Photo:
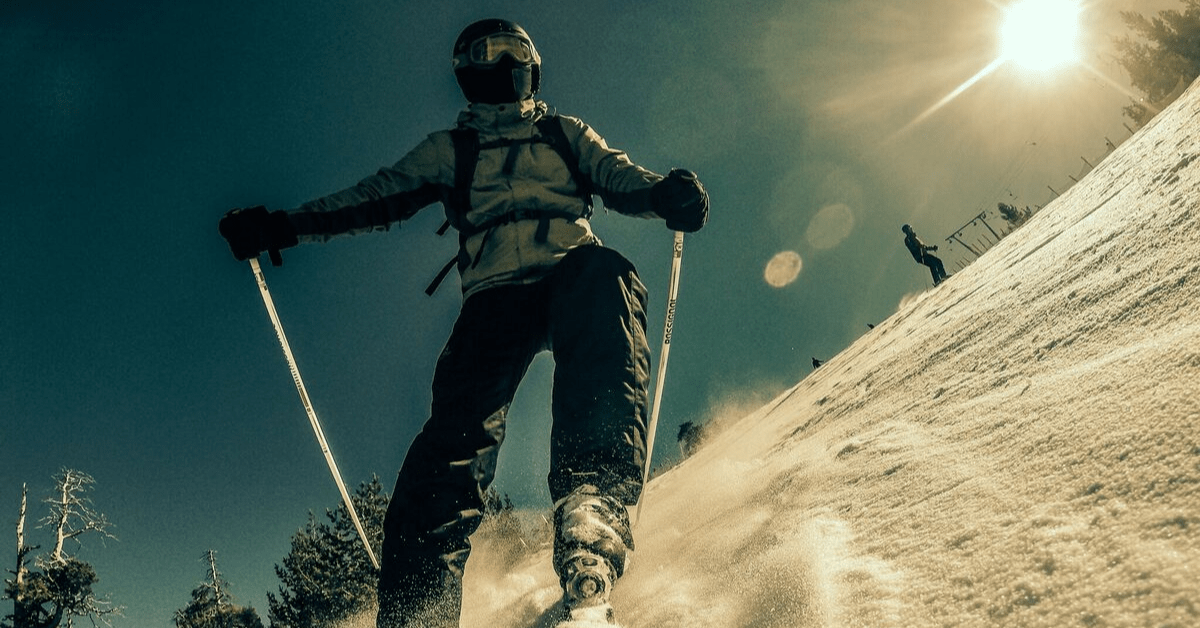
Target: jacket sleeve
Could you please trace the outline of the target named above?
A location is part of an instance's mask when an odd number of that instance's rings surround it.
[[[580,171],[591,179],[596,194],[600,196],[605,206],[626,215],[649,218],[657,218],[650,200],[650,188],[664,177],[633,163],[624,151],[609,147],[604,139],[590,127],[577,118],[563,115],[561,119],[568,138],[573,144],[574,152],[580,159]]]
[[[443,199],[453,180],[453,149],[448,133],[440,132],[429,136],[393,166],[383,168],[352,187],[308,202],[288,212],[288,218],[295,228],[300,242],[323,242],[340,235],[352,235],[388,229],[392,224],[410,218],[423,208]]]

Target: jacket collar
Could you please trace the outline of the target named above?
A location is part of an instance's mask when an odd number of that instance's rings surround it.
[[[520,128],[527,128],[545,115],[548,109],[545,102],[532,99],[528,99],[520,102],[496,105],[479,103],[472,103],[459,114],[457,121],[459,127],[473,128],[480,131],[500,134]]]

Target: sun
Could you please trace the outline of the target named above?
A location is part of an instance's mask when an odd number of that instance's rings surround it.
[[[1001,32],[1002,58],[1016,63],[1028,69],[1043,71],[1069,65],[1077,61],[1079,56],[1078,41],[1080,6],[1075,0],[1021,0],[1009,8]]]
[[[902,134],[915,127],[953,101],[967,90],[1010,62],[1028,71],[1022,78],[1028,78],[1029,73],[1035,72],[1047,78],[1051,71],[1078,64],[1120,90],[1124,89],[1082,61],[1080,45],[1080,20],[1085,0],[1014,0],[1010,6],[998,7],[1005,17],[1000,32],[1001,52],[995,59],[895,133]],[[1000,0],[988,0],[994,4]]]

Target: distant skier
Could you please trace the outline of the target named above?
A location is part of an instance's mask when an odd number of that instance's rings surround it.
[[[591,230],[592,194],[600,196],[606,207],[631,216],[664,219],[671,230],[697,231],[708,221],[708,194],[693,173],[673,169],[665,178],[633,163],[578,118],[549,114],[546,103],[534,99],[541,82],[540,57],[525,29],[508,20],[486,19],[467,26],[453,46],[452,68],[469,105],[459,115],[455,129],[434,132],[396,163],[354,186],[283,212],[260,206],[229,211],[219,225],[237,260],[335,236],[383,230],[439,200],[459,236],[458,266],[465,300],[434,374],[432,414],[407,451],[386,517],[379,588],[378,628],[442,628],[458,626],[462,600],[462,575],[470,549],[468,537],[480,525],[484,491],[492,482],[510,403],[535,354],[550,349],[555,359],[549,486],[555,505],[554,567],[564,588],[563,619],[614,618],[608,597],[634,546],[626,507],[637,503],[642,492],[650,353],[645,335],[646,292],[632,263],[600,242]]]
[[[825,362],[814,357],[812,357],[811,360],[812,367],[814,370],[822,365]]]
[[[901,229],[906,235],[904,242],[915,261],[928,267],[931,273],[934,285],[937,286],[949,276],[945,271],[942,261],[937,257],[931,254],[930,251],[937,251],[939,247],[925,244],[916,234],[915,230],[908,224],[904,224]]]

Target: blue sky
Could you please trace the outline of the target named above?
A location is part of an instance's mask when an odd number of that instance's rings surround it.
[[[930,242],[942,238],[1000,199],[1038,205],[1108,139],[1122,141],[1123,77],[1107,49],[1120,9],[1154,12],[1175,3],[1108,0],[1088,4],[1085,23],[1086,64],[1037,78],[1003,66],[928,116],[921,115],[996,58],[999,6],[984,1],[928,0],[884,6],[865,0],[736,4],[717,2],[363,2],[334,4],[307,0],[189,4],[125,1],[8,2],[0,10],[0,136],[0,197],[3,201],[0,377],[0,513],[14,520],[22,482],[39,500],[63,466],[95,476],[94,505],[114,522],[118,542],[85,541],[80,556],[96,565],[102,591],[128,609],[119,626],[165,626],[205,573],[200,557],[211,548],[239,600],[266,615],[266,592],[278,586],[272,570],[309,513],[335,505],[338,496],[303,412],[247,265],[233,260],[215,227],[228,208],[260,204],[281,210],[348,186],[397,159],[429,132],[450,126],[464,103],[449,70],[449,47],[463,26],[478,18],[503,15],[526,26],[543,56],[543,98],[560,112],[580,117],[641,165],[661,173],[682,166],[696,171],[712,194],[712,222],[688,240],[655,459],[672,461],[678,424],[753,407],[810,373],[810,357],[830,358],[930,280],[902,248],[899,224],[909,222]],[[432,299],[421,291],[456,247],[452,237],[437,238],[441,209],[434,205],[397,230],[285,251],[285,265],[266,275],[317,411],[349,485],[379,475],[389,488],[408,444],[427,414],[433,365],[458,310],[457,282],[451,278]],[[538,359],[515,404],[496,487],[527,507],[547,507],[545,446],[552,362]],[[600,212],[593,224],[600,237],[635,262],[651,292],[651,339],[657,353],[665,304],[672,235],[661,224]],[[795,282],[773,288],[762,277],[769,259],[790,250],[803,262]],[[12,543],[0,543],[0,564],[13,565]]]

